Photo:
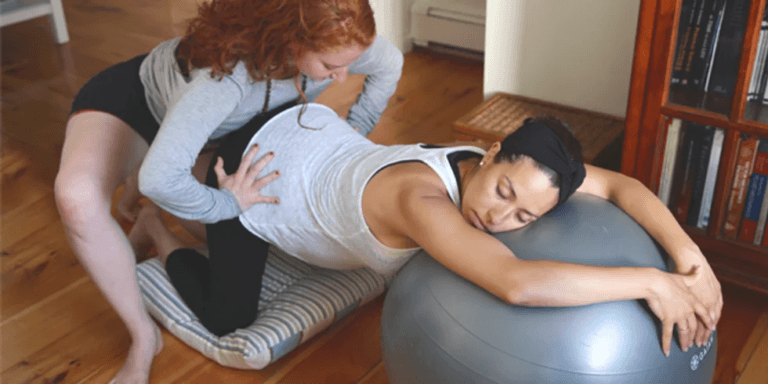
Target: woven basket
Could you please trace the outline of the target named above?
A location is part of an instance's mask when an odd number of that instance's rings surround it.
[[[481,141],[490,142],[503,140],[507,135],[519,127],[526,118],[543,115],[554,116],[568,123],[573,127],[575,135],[582,145],[584,157],[587,163],[593,163],[603,150],[620,138],[624,128],[624,120],[614,116],[505,93],[498,93],[454,123],[454,134],[457,140]]]

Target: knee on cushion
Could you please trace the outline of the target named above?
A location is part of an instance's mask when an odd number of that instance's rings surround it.
[[[191,311],[196,315],[203,326],[217,336],[223,336],[241,328],[249,327],[255,320],[258,313],[258,296],[255,298],[256,302],[250,302],[239,295],[213,295],[211,287],[211,273],[207,257],[192,249],[184,248],[173,251],[168,257],[166,263],[166,271],[172,284]]]

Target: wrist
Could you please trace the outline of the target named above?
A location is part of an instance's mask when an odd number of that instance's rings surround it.
[[[230,205],[235,209],[238,215],[246,210],[238,197],[234,192],[229,189],[225,187],[220,187],[219,191],[223,192],[231,201]]]
[[[693,267],[697,265],[701,266],[707,264],[707,260],[701,252],[699,248],[694,242],[681,248],[671,256],[675,263],[675,270],[679,273],[689,273]]]
[[[642,281],[644,285],[644,296],[643,298],[647,300],[652,299],[656,299],[661,296],[660,293],[660,289],[664,286],[663,275],[665,272],[659,270],[655,268],[646,268],[642,277]]]

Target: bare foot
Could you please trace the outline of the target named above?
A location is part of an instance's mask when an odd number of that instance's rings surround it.
[[[142,340],[134,340],[129,350],[128,355],[124,364],[113,379],[108,383],[112,384],[147,384],[149,381],[149,375],[153,358],[163,350],[163,344],[162,335],[157,325],[152,322],[152,328],[147,337]]]
[[[162,224],[161,210],[154,204],[149,204],[140,209],[135,222],[128,235],[128,238],[136,256],[137,262],[140,262],[149,258],[151,249],[153,245],[151,234],[151,229],[159,222]]]
[[[130,174],[125,180],[122,193],[117,202],[115,207],[119,215],[131,222],[136,222],[139,212],[142,208],[139,203],[139,199],[142,197],[138,187],[138,166],[137,169]]]

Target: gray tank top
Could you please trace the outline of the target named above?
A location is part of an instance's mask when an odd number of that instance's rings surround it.
[[[251,232],[288,253],[309,263],[325,268],[348,269],[366,266],[382,274],[395,273],[419,248],[397,249],[388,247],[378,241],[370,231],[363,216],[362,199],[365,186],[378,171],[392,164],[409,161],[419,161],[431,167],[443,181],[453,202],[460,206],[459,187],[446,155],[458,151],[471,151],[483,155],[483,150],[473,147],[427,148],[422,144],[386,146],[375,144],[359,134],[331,109],[322,105],[309,103],[301,117],[302,128],[298,123],[298,116],[302,106],[293,107],[279,114],[263,126],[251,140],[247,148],[258,142],[260,155],[273,150],[275,156],[263,173],[280,170],[281,176],[261,190],[263,195],[280,197],[280,204],[257,204],[240,215],[240,221]]]

